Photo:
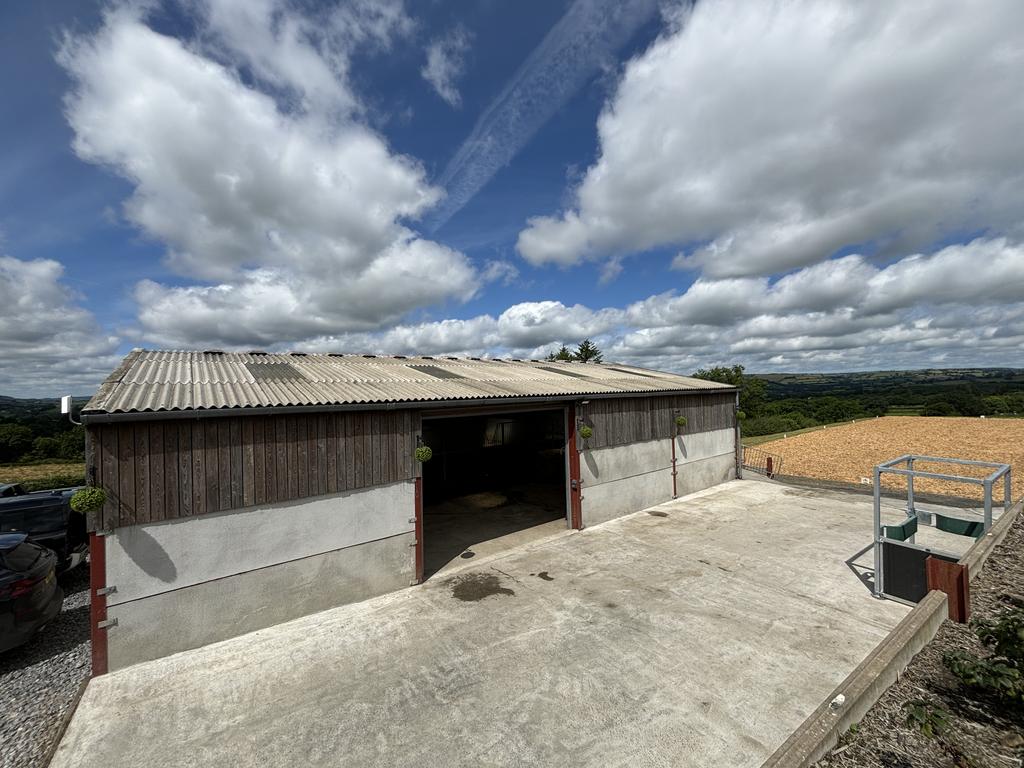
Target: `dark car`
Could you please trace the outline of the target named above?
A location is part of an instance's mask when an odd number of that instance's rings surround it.
[[[84,560],[88,547],[85,516],[70,509],[70,499],[79,488],[75,487],[32,492],[27,491],[19,484],[0,484],[0,534],[11,532],[26,533],[31,541],[49,548],[58,555],[58,571],[74,567]]]
[[[0,653],[27,642],[41,628],[60,613],[64,596],[56,577],[57,556],[50,549],[28,542],[26,534],[0,534]]]

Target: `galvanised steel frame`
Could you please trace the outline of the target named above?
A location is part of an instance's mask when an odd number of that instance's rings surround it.
[[[983,529],[986,534],[992,525],[992,488],[1001,477],[1004,483],[1003,512],[1007,511],[1012,504],[1011,493],[1011,468],[1008,464],[910,454],[906,454],[874,467],[874,560],[875,576],[873,590],[876,597],[885,597],[900,600],[885,593],[882,551],[883,542],[956,558],[956,555],[920,546],[915,543],[888,538],[881,520],[881,474],[890,474],[907,477],[907,517],[916,519],[921,524],[932,525],[932,513],[915,508],[914,491],[914,478],[917,477],[979,485],[984,489],[984,516]],[[918,470],[914,468],[915,462],[924,462],[990,468],[995,470],[984,478]]]

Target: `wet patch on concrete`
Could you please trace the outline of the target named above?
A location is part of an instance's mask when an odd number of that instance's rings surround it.
[[[657,517],[669,517],[668,513],[663,511],[653,510],[649,510],[648,513],[649,515]]]
[[[540,579],[547,581],[553,581],[554,577],[550,576],[547,571],[543,571],[536,574]]]
[[[491,574],[484,574],[467,574],[455,579],[452,588],[452,596],[460,601],[469,602],[476,602],[493,595],[503,595],[514,596],[516,592],[501,585],[501,581],[498,576]]]

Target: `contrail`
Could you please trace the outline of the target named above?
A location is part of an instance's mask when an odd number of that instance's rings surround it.
[[[436,231],[475,196],[501,168],[508,164],[542,126],[648,21],[658,12],[659,0],[576,0],[565,14],[531,53],[504,89],[482,114],[470,134],[448,164],[439,180],[448,194],[425,223],[430,231]]]

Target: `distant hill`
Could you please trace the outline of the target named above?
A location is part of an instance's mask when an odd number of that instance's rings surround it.
[[[767,395],[770,400],[828,395],[841,397],[864,394],[895,395],[915,395],[919,398],[931,394],[939,394],[951,388],[969,386],[980,394],[1000,393],[1009,389],[1024,389],[1024,369],[1004,368],[966,368],[962,369],[932,369],[901,371],[870,371],[843,373],[779,373],[751,374],[766,383]]]
[[[17,422],[34,421],[40,418],[44,419],[55,416],[66,420],[66,416],[60,415],[60,401],[56,398],[17,398],[0,395],[0,422]],[[76,412],[88,401],[89,397],[74,397],[73,401]]]

